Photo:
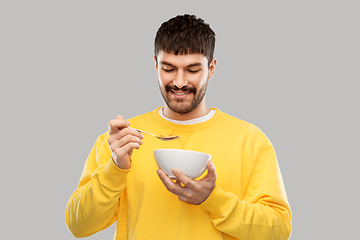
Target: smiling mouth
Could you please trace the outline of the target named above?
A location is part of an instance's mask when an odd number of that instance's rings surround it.
[[[184,91],[179,92],[172,90],[170,90],[172,93],[178,96],[181,96],[186,95],[190,93],[191,93],[191,91],[183,92]]]

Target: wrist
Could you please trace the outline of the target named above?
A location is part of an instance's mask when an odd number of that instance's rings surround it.
[[[124,162],[125,161],[120,161],[114,152],[110,149],[111,151],[112,160],[115,164],[115,165],[121,169],[126,170],[130,169],[131,167],[131,158],[130,161]]]
[[[117,167],[118,167],[123,170],[129,170],[131,167],[131,160],[128,162],[122,163],[124,162],[117,163],[119,162],[116,162],[113,158],[113,161]]]

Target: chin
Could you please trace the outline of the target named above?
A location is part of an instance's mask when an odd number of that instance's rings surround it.
[[[189,103],[181,102],[172,101],[168,102],[168,100],[166,103],[170,110],[174,112],[175,113],[182,114],[186,114],[192,112],[195,108],[196,110],[197,106],[199,105],[194,102]]]

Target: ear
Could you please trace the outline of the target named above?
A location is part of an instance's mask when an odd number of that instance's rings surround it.
[[[153,56],[153,59],[155,64],[156,72],[158,69],[157,61],[155,56]]]
[[[215,70],[217,62],[216,58],[213,58],[213,59],[209,67],[209,71],[208,80],[209,80],[213,77]]]

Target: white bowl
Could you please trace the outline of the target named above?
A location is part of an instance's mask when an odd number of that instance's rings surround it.
[[[188,177],[193,179],[198,177],[205,172],[208,162],[211,160],[212,156],[205,153],[187,150],[175,149],[158,149],[154,151],[154,156],[157,164],[159,168],[163,170],[170,178],[176,179],[172,172],[173,169],[176,168],[178,169]]]

